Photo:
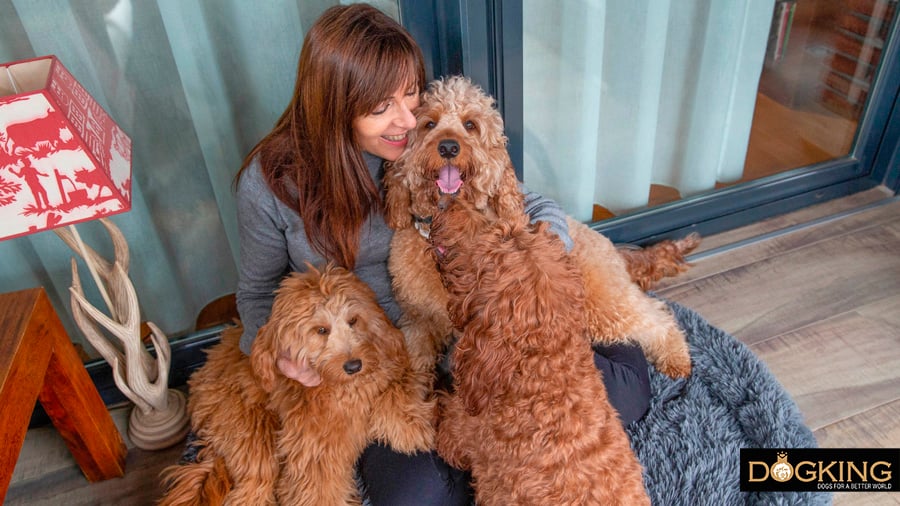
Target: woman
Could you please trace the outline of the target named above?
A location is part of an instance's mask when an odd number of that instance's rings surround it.
[[[417,125],[413,113],[425,82],[424,62],[420,49],[410,35],[392,19],[369,5],[359,4],[329,8],[310,29],[303,43],[292,100],[272,130],[248,155],[237,177],[238,222],[240,231],[241,259],[237,303],[244,329],[240,347],[247,354],[258,329],[269,317],[276,287],[288,272],[303,269],[304,261],[316,264],[331,260],[350,269],[372,288],[389,317],[396,323],[401,313],[393,298],[387,264],[392,233],[384,221],[381,183],[383,162],[395,160],[407,145],[406,133]],[[407,456],[375,444],[366,450],[360,462],[360,475],[372,505],[469,504],[472,498],[467,474],[450,468],[434,453]],[[623,412],[644,413],[649,397],[646,363],[639,349],[623,347],[594,356],[611,384],[609,396],[621,396]],[[564,214],[556,203],[532,193],[526,193],[527,210],[533,220],[546,221],[570,245]],[[301,382],[307,381],[307,366],[284,356],[277,364],[284,375]]]

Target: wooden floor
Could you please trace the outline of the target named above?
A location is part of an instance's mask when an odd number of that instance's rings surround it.
[[[657,293],[697,311],[712,323],[737,337],[759,355],[797,402],[822,447],[900,447],[900,205],[880,188],[707,238],[692,270],[660,288]],[[126,477],[95,484],[85,482],[59,438],[50,427],[30,431],[5,504],[51,505],[150,504],[159,496],[157,474],[162,467],[177,462],[181,447],[159,452],[146,452],[130,447]],[[900,505],[900,493],[861,494],[835,495],[835,504]],[[113,411],[123,429],[125,408]]]
[[[693,269],[658,291],[660,295],[694,310],[750,347],[766,364],[798,404],[821,447],[900,448],[900,200],[895,199],[832,221],[823,217],[882,199],[884,194],[878,189],[709,238],[703,246],[709,256],[697,261]],[[900,493],[844,493],[835,495],[834,505],[900,505]],[[819,225],[798,227],[792,232],[756,241],[753,236],[823,218]],[[736,248],[727,245],[746,240],[750,243]]]

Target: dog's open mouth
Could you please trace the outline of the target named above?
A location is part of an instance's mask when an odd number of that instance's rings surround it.
[[[442,194],[456,194],[462,186],[463,182],[460,176],[460,171],[458,167],[454,165],[447,164],[440,169],[436,183],[439,189]]]
[[[439,199],[434,203],[438,208],[443,209],[446,204],[456,196],[463,184],[463,179],[459,167],[448,163],[440,168],[435,183],[439,191]],[[424,216],[414,215],[413,220],[415,228],[425,239],[429,239],[432,217],[430,216]]]

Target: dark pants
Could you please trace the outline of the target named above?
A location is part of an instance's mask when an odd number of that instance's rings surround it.
[[[472,493],[469,474],[452,468],[433,452],[409,456],[395,452],[385,446],[376,444],[367,448],[360,459],[360,476],[367,489],[367,496],[373,506],[404,506],[408,505],[451,506],[466,506],[472,503]],[[594,363],[602,375],[611,404],[617,409],[625,425],[640,419],[649,408],[650,388],[647,361],[639,347],[622,345],[604,346],[594,345]]]

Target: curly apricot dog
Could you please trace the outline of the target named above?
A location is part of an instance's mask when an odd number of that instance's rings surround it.
[[[466,200],[451,202],[448,210],[436,212],[431,233],[440,274],[449,294],[449,316],[461,336],[452,355],[455,391],[441,401],[442,418],[438,427],[437,451],[452,465],[471,470],[478,505],[542,504],[551,505],[650,505],[642,480],[642,470],[615,409],[610,405],[604,384],[592,361],[584,310],[584,286],[578,269],[557,235],[549,231],[546,222],[532,227],[523,211],[519,220],[491,222]]]
[[[248,358],[238,348],[239,329],[226,332],[221,342],[210,350],[206,364],[191,377],[189,405],[193,427],[202,445],[197,462],[166,468],[163,480],[170,486],[162,505],[205,504],[261,505],[268,504],[317,505],[360,504],[353,468],[363,449],[376,439],[406,453],[432,449],[434,401],[429,399],[429,376],[412,371],[402,333],[391,324],[378,304],[371,289],[347,270],[329,265],[320,272],[310,265],[307,272],[286,277],[277,293],[269,322],[261,328]],[[306,359],[319,378],[309,378],[310,387],[283,376],[275,364],[280,355]]]
[[[493,105],[493,99],[466,78],[453,77],[431,82],[416,113],[418,126],[411,131],[409,149],[385,171],[387,222],[395,230],[389,263],[395,295],[406,316],[402,325],[415,360],[425,362],[434,359],[447,342],[451,333],[451,325],[446,312],[447,299],[428,249],[427,236],[428,224],[442,195],[454,194],[456,199],[466,200],[491,220],[514,221],[523,212],[524,201],[507,151],[502,118]],[[638,285],[646,288],[664,276],[674,275],[686,269],[684,255],[700,243],[696,234],[677,241],[667,241],[640,251],[617,250],[607,238],[574,219],[568,218],[569,233],[576,244],[571,254],[583,275],[589,332],[592,339],[604,343],[628,341],[639,343],[649,359],[660,371],[676,378],[690,375],[691,362],[685,338],[663,302],[647,296]]]

